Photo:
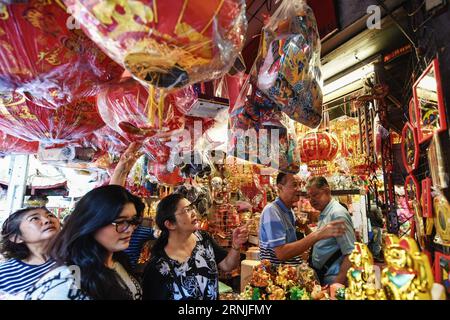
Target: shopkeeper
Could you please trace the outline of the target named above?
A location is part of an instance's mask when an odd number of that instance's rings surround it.
[[[319,218],[318,227],[320,228],[334,221],[339,220],[344,222],[345,232],[341,237],[332,237],[319,241],[314,245],[312,255],[312,266],[315,270],[322,284],[340,283],[345,285],[347,272],[351,265],[349,259],[349,255],[353,250],[356,239],[352,220],[348,211],[337,201],[332,199],[330,186],[324,177],[312,177],[308,182],[306,187],[308,196],[312,207],[317,210],[321,211]]]
[[[318,241],[324,239],[339,237],[343,234],[345,229],[344,222],[340,221],[334,221],[328,224],[324,224],[315,231],[310,233],[301,240],[297,240],[296,231],[297,218],[292,209],[293,205],[299,201],[301,193],[301,180],[299,176],[287,173],[280,172],[277,177],[278,198],[273,202],[267,205],[263,210],[260,221],[259,239],[260,251],[260,260],[267,259],[273,264],[277,265],[282,264],[300,264],[301,260],[300,255],[308,250]]]

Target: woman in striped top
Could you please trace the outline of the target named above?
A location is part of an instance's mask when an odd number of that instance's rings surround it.
[[[0,265],[0,292],[15,295],[23,293],[35,284],[37,280],[52,268],[54,261],[49,259],[48,250],[49,244],[59,232],[61,227],[58,219],[44,207],[32,207],[16,211],[7,218],[2,227],[0,249],[1,254],[7,258],[8,260]]]

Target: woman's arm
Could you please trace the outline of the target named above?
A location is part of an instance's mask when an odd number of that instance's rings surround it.
[[[126,180],[127,177],[136,161],[142,154],[142,152],[138,152],[142,145],[136,142],[132,142],[128,147],[121,157],[114,171],[109,184],[125,186]]]

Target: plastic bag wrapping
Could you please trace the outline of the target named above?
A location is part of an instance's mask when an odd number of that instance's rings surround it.
[[[75,141],[87,136],[96,130],[104,126],[104,124],[97,110],[95,98],[91,97],[66,105],[57,109],[50,109],[39,106],[25,99],[23,95],[16,93],[6,94],[0,94],[0,129],[6,133],[28,141],[39,141],[43,146],[47,145]]]
[[[97,0],[63,0],[87,35],[112,58],[132,73],[135,77],[155,86],[165,88],[175,88],[220,77],[231,68],[244,43],[247,25],[244,0],[177,0],[167,1],[145,0],[138,1],[114,0],[105,1]]]
[[[295,0],[293,1],[285,1],[281,4],[263,29],[258,55],[255,62],[256,67],[252,69],[252,82],[256,82],[258,88],[286,114],[292,119],[311,128],[317,127],[320,123],[322,118],[322,81],[320,57],[321,45],[316,21],[312,10],[304,0]]]
[[[193,150],[193,142],[197,136],[201,136],[215,121],[211,119],[190,117],[184,116],[178,111],[173,102],[170,95],[165,98],[163,103],[155,107],[156,101],[163,101],[157,96],[150,96],[149,91],[136,80],[129,78],[107,86],[100,93],[97,98],[98,109],[103,119],[108,126],[130,142],[139,141],[144,144],[144,149],[152,161],[165,164],[169,161],[172,153],[185,152]],[[193,132],[197,127],[199,132]]]
[[[0,92],[16,91],[25,95],[28,99],[41,106],[54,109],[97,94],[101,84],[120,76],[124,69],[109,58],[79,29],[72,28],[70,23],[73,19],[68,13],[61,1],[47,1],[31,0],[26,3],[20,3],[8,5],[0,5],[2,16],[0,20]]]
[[[33,141],[29,142],[13,136],[7,134],[0,130],[0,157],[3,157],[7,155],[14,154],[34,154],[38,152],[39,146],[39,142]]]
[[[125,151],[128,145],[127,141],[116,132],[107,126],[95,131],[92,135],[96,138],[91,140],[95,141],[94,142],[94,146],[109,153],[112,156],[119,158],[121,154]]]
[[[300,157],[298,151],[297,144],[293,122],[280,111],[271,99],[270,99],[261,91],[253,88],[249,77],[244,85],[239,97],[230,116],[230,132],[228,142],[228,155],[236,157],[247,161],[272,167],[281,171],[297,173],[300,166]]]

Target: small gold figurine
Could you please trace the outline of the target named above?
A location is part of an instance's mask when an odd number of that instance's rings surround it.
[[[385,254],[387,266],[382,273],[382,284],[387,299],[392,300],[431,300],[431,290],[434,280],[429,261],[426,255],[420,252],[416,243],[412,238],[406,237],[399,240],[396,236],[388,235],[385,241],[386,243]]]
[[[373,264],[373,257],[367,246],[363,243],[355,242],[355,248],[349,257],[352,267],[347,271],[348,286],[346,293],[346,299],[351,300],[370,300],[383,299],[384,295],[376,288],[376,279]]]

